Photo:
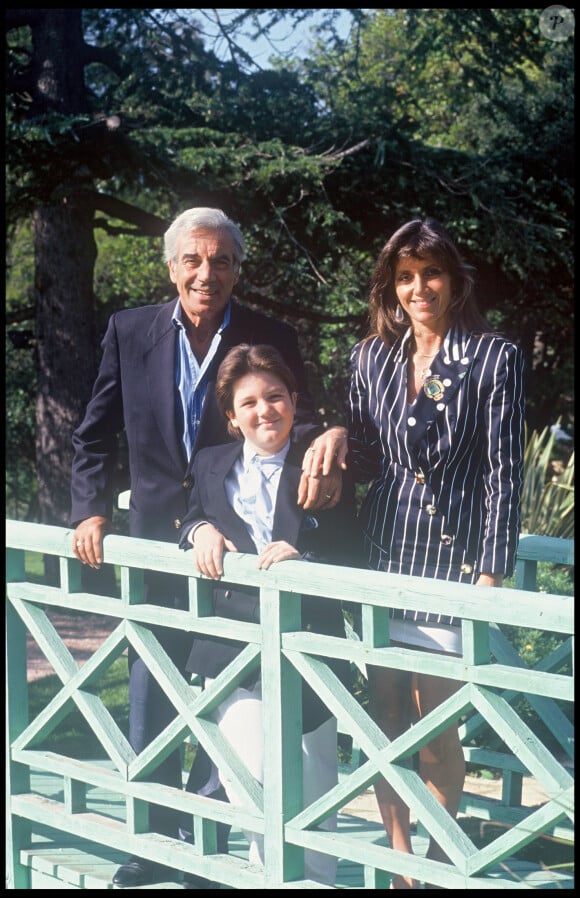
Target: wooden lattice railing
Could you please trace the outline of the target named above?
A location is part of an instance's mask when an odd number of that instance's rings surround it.
[[[209,582],[194,574],[191,556],[168,544],[112,535],[105,537],[105,561],[118,568],[122,598],[81,592],[81,568],[71,551],[71,530],[8,520],[7,525],[7,627],[8,888],[30,888],[29,872],[20,860],[37,826],[47,826],[240,888],[314,887],[302,879],[305,846],[363,864],[366,888],[385,887],[394,871],[449,888],[526,888],[497,873],[498,865],[521,847],[550,833],[571,838],[573,814],[573,730],[567,710],[573,702],[572,645],[574,623],[573,598],[534,592],[536,563],[543,560],[573,565],[573,541],[530,536],[521,539],[516,585],[526,589],[486,588],[295,561],[258,572],[253,556],[226,554],[223,580],[259,587],[262,625],[210,617]],[[461,720],[466,760],[497,769],[504,782],[502,797],[493,808],[464,795],[463,810],[509,824],[491,843],[480,849],[432,797],[409,762],[419,747],[453,720]],[[360,669],[372,664],[431,673],[462,682],[459,690],[420,723],[390,743],[365,712],[363,705],[335,678],[322,658],[345,657]],[[381,774],[397,788],[424,830],[436,838],[452,861],[447,865],[400,853],[341,831],[329,834],[316,825],[372,785]],[[130,642],[140,652],[176,708],[175,720],[137,757],[99,696],[99,681]],[[304,676],[338,718],[340,729],[352,737],[357,761],[333,790],[305,809],[301,799],[300,721],[295,718]],[[256,666],[261,664],[267,745],[263,788],[253,780],[212,721],[212,711]],[[245,800],[242,808],[144,781],[167,754],[191,738],[203,744],[218,765],[228,765]],[[161,624],[194,632],[226,636],[248,643],[237,659],[204,691],[185,681],[152,635],[150,625]],[[388,606],[433,610],[463,618],[463,654],[452,658],[388,645]],[[304,592],[360,606],[361,639],[341,639],[300,631],[299,594]],[[45,613],[54,608],[110,616],[118,625],[87,662],[79,667]],[[75,707],[98,738],[108,761],[88,761],[43,750],[43,741]],[[26,661],[27,631],[35,639],[63,683],[56,695],[33,719],[29,718]],[[163,571],[189,577],[190,609],[180,612],[143,604],[143,571]],[[216,852],[216,822],[264,833],[267,864],[262,868]],[[192,816],[195,847],[147,832],[148,803],[164,803]],[[554,633],[557,647],[531,670],[504,633],[513,626]],[[106,788],[124,798],[124,820],[114,819],[89,807],[86,798],[92,787]],[[27,567],[33,553],[60,559],[60,584],[35,583]],[[30,771],[57,773],[65,783],[62,802],[33,792]],[[521,806],[521,777],[531,773],[543,787],[549,799],[531,812]],[[558,749],[548,749],[517,708],[523,697],[554,737]],[[497,750],[473,746],[474,737],[486,732],[497,734]]]

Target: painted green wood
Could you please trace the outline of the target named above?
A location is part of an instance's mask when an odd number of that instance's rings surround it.
[[[528,699],[531,705],[535,709],[546,725],[548,729],[560,742],[567,755],[572,759],[574,746],[573,731],[572,725],[557,705],[537,695],[529,695]],[[491,625],[491,638],[494,657],[500,661],[504,660],[515,668],[520,668],[527,673],[529,669],[519,656],[510,642],[496,625]],[[571,637],[538,663],[537,670],[542,671],[558,670],[571,659],[573,647]],[[472,738],[481,731],[483,721],[480,717],[474,716],[467,722],[462,731],[462,738]],[[509,700],[515,698],[517,694],[514,690],[505,690],[502,695]]]
[[[390,606],[414,610],[420,609],[448,614],[454,613],[466,618],[545,630],[547,622],[553,632],[572,633],[573,604],[568,597],[550,596],[549,610],[546,606],[546,596],[523,591],[515,592],[506,588],[479,587],[475,590],[462,584],[429,580],[429,593],[425,595],[425,581],[421,578],[403,577],[393,574],[309,563],[306,572],[302,561],[288,561],[267,571],[257,571],[255,556],[227,553],[224,560],[224,580],[260,587],[292,592],[304,591],[338,601],[345,600],[385,609]],[[190,576],[194,574],[190,553],[184,553],[172,544],[111,535],[105,538],[104,561],[121,567],[138,567]],[[72,557],[72,531],[62,528],[7,520],[7,546],[43,553]],[[123,614],[118,600],[78,593],[79,605],[74,600],[74,594],[66,594],[55,588],[40,587],[39,594],[46,592],[45,603],[106,614]],[[171,623],[181,612],[144,606],[139,619],[146,623]],[[203,632],[213,632],[208,622]],[[36,528],[34,542],[31,528]]]
[[[52,888],[59,887],[57,876],[63,877],[65,883],[84,882],[79,888],[111,888],[110,878],[124,856],[120,849],[100,847],[88,842],[83,851],[77,838],[72,834],[55,844],[38,835],[34,848],[21,851],[21,862],[31,868],[32,887],[36,889],[40,875],[52,874]],[[359,818],[344,814],[339,817],[339,832],[344,834],[345,842],[341,844],[345,854],[339,862],[337,888],[383,888],[388,886],[389,874],[376,868],[362,868],[359,861],[361,843],[385,845],[384,832],[379,824],[366,824]],[[510,860],[508,866],[513,885],[520,877],[534,887],[571,888],[573,883],[555,871],[538,871],[534,865],[520,861]],[[234,831],[230,838],[230,853],[241,859],[247,858],[247,848],[240,834]],[[507,871],[496,867],[477,887],[507,887],[493,882],[499,875],[505,880]],[[46,774],[36,785],[37,790],[45,794],[55,793],[50,783],[51,777]],[[417,855],[423,856],[426,849],[426,840],[414,834],[413,843]],[[159,888],[182,888],[178,882],[159,883]],[[102,805],[107,795],[95,794],[91,800]],[[473,881],[465,886],[475,888]],[[316,847],[325,847],[322,840]]]
[[[304,878],[304,853],[284,839],[285,823],[301,809],[302,759],[301,740],[295,737],[302,732],[301,693],[301,680],[281,651],[283,630],[299,628],[301,619],[300,596],[268,589],[261,594],[261,618],[263,626],[262,685],[264,733],[264,790],[269,799],[264,802],[264,852],[268,860],[265,882],[269,888],[282,881]],[[280,701],[280,695],[285,695],[285,701]]]
[[[416,671],[502,689],[508,682],[520,691],[538,694],[569,701],[574,699],[573,679],[569,676],[542,671],[530,670],[527,666],[492,663],[494,659],[488,658],[489,664],[470,666],[461,658],[426,653],[410,649],[391,646],[379,649],[365,649],[361,642],[334,641],[336,647],[333,651],[329,649],[331,637],[324,637],[309,633],[297,632],[285,634],[282,641],[283,649],[354,659],[359,663],[373,664],[403,670]],[[566,656],[570,657],[570,646]]]
[[[517,589],[536,590],[537,563],[548,558],[552,563],[574,566],[573,540],[544,536],[525,534],[520,537],[518,548],[518,554],[515,572],[515,584]]]
[[[544,561],[548,560],[553,563],[574,566],[574,540],[554,537],[544,535],[522,534],[519,540],[517,556],[519,561]]]
[[[232,888],[319,888],[303,879],[303,849],[307,847],[329,852],[361,868],[357,888],[384,888],[391,872],[405,873],[446,888],[530,888],[535,871],[527,868],[522,883],[513,872],[520,862],[512,854],[546,833],[573,833],[572,776],[559,759],[554,758],[511,706],[521,692],[566,746],[570,745],[572,727],[553,701],[573,701],[573,676],[560,672],[569,661],[574,627],[573,600],[524,590],[493,589],[430,581],[427,597],[423,579],[288,561],[269,571],[258,571],[254,556],[226,554],[224,580],[257,586],[261,591],[262,626],[211,617],[208,582],[193,572],[191,557],[173,545],[112,535],[105,537],[105,560],[119,567],[123,598],[90,595],[81,591],[80,566],[71,553],[71,530],[9,521],[7,525],[7,716],[9,881],[17,888],[30,888],[31,867],[22,860],[38,827],[52,827],[68,837],[146,857],[217,880]],[[480,849],[429,793],[411,764],[412,755],[450,722],[472,719],[496,732],[508,750],[489,754],[506,777],[502,798],[489,813],[509,828],[489,845]],[[458,692],[410,730],[390,742],[321,660],[315,658],[345,657],[364,671],[368,663],[450,677],[463,683]],[[176,708],[175,720],[137,758],[96,694],[99,678],[130,644],[142,655]],[[300,678],[309,680],[365,757],[330,792],[306,809],[301,809]],[[381,827],[339,827],[337,834],[316,830],[315,825],[373,784],[380,775],[392,782],[416,816],[420,830],[435,836],[452,861],[444,865],[390,850]],[[256,784],[211,720],[214,708],[260,663],[262,667],[267,746],[263,788]],[[148,628],[155,624],[236,638],[248,644],[238,658],[205,691],[184,681]],[[162,759],[191,737],[202,743],[220,766],[228,769],[243,800],[239,807],[144,781]],[[461,659],[435,655],[388,645],[388,607],[438,610],[463,617],[464,649]],[[338,639],[299,631],[299,596],[301,591],[361,605],[362,637]],[[46,607],[108,615],[118,623],[116,629],[80,668],[45,614]],[[40,742],[75,707],[96,734],[108,758],[107,763],[76,760],[40,749]],[[22,663],[28,629],[63,682],[56,696],[34,720],[28,721],[26,670]],[[174,611],[143,604],[142,573],[147,568],[189,577],[190,610]],[[571,639],[530,671],[500,630],[507,625],[544,629]],[[266,835],[266,869],[249,865],[243,857],[216,855],[215,823],[228,822],[238,832],[251,828]],[[148,807],[153,801],[173,807],[191,817],[197,837],[194,847],[147,832]],[[27,553],[53,554],[60,559],[61,586],[39,585],[27,581],[24,559]],[[522,542],[522,563],[529,566],[552,557],[574,559],[571,542],[531,537]],[[538,778],[550,798],[540,809],[528,813],[520,806],[519,778],[528,771]],[[61,791],[51,797],[37,794],[29,784],[28,769],[62,777]],[[99,788],[119,797],[116,811],[93,808],[90,793]],[[75,863],[74,870],[57,874],[70,887],[89,888]],[[49,877],[54,874],[39,866],[34,875]],[[466,746],[466,757],[478,755]]]

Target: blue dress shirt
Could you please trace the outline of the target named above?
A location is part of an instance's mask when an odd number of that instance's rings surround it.
[[[183,313],[180,299],[177,299],[172,321],[178,332],[178,350],[176,354],[176,367],[175,378],[184,425],[183,432],[183,445],[189,461],[200,421],[207,388],[206,373],[216,353],[221,341],[221,335],[230,322],[231,307],[229,301],[226,307],[223,320],[214,336],[208,351],[200,366],[191,348],[183,322]]]

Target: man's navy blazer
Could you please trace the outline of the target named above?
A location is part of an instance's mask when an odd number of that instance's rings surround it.
[[[190,462],[183,447],[183,422],[175,382],[177,331],[172,319],[175,303],[174,299],[168,303],[125,310],[112,314],[102,344],[102,358],[92,395],[82,422],[73,435],[72,497],[71,522],[73,526],[83,519],[97,515],[111,519],[115,498],[115,473],[120,433],[124,432],[127,446],[130,480],[129,533],[136,537],[176,542],[191,484]],[[298,346],[297,334],[290,325],[268,317],[232,301],[230,323],[223,332],[221,342],[207,373],[207,394],[191,458],[202,448],[229,441],[225,420],[215,401],[215,380],[218,367],[229,349],[242,342],[271,344],[278,349],[297,378],[298,386],[298,421],[317,422],[307,388],[305,370]]]

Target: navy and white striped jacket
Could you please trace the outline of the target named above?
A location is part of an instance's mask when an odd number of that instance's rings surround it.
[[[524,419],[523,355],[519,347],[496,334],[472,335],[455,326],[449,330],[422,389],[411,406],[407,400],[407,367],[411,329],[389,349],[377,335],[358,343],[352,351],[349,421],[349,461],[357,481],[372,481],[360,513],[369,567],[386,571],[474,584],[480,573],[509,575],[513,572],[520,525],[520,503],[523,479]],[[449,623],[449,618],[428,615],[428,620]],[[424,613],[406,612],[406,617],[425,619]]]

